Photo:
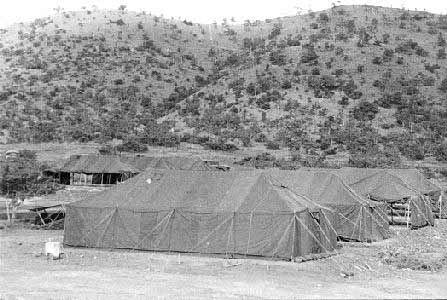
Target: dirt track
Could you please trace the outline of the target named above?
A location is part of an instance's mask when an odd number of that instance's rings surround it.
[[[447,298],[447,270],[434,273],[399,269],[381,263],[377,256],[377,248],[393,240],[366,245],[355,244],[351,246],[347,244],[332,258],[302,263],[248,259],[228,259],[177,254],[73,248],[65,248],[66,257],[60,260],[48,260],[39,254],[43,249],[43,242],[49,239],[62,240],[63,231],[40,231],[20,229],[0,230],[1,241],[0,288],[1,298],[12,299],[40,299],[55,298],[76,299],[121,298],[192,299],[229,299],[354,298]],[[343,278],[340,274],[341,270],[355,272],[353,277]]]

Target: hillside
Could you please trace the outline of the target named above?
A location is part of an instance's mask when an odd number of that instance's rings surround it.
[[[401,159],[420,160],[431,156],[438,160],[447,160],[447,66],[446,51],[447,17],[428,13],[370,6],[339,6],[326,11],[297,16],[245,23],[240,25],[230,23],[203,25],[121,10],[65,12],[27,24],[19,24],[0,31],[0,125],[5,143],[69,141],[106,143],[114,139],[122,140],[132,148],[141,144],[174,146],[181,141],[201,144],[213,149],[232,149],[262,143],[269,149],[284,147],[295,153],[316,155],[321,158],[337,154],[349,154],[352,163],[358,165],[398,165]]]

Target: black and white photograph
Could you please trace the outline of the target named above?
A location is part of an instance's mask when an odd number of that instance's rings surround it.
[[[39,299],[356,299],[447,299],[447,1],[384,0],[4,0],[0,9],[0,300]]]

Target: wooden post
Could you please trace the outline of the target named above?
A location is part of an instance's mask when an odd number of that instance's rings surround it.
[[[5,202],[6,206],[6,210],[8,223],[12,224],[11,223],[11,219],[9,209],[9,200],[7,197]]]

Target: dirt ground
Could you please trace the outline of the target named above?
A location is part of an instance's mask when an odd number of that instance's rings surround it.
[[[49,231],[24,229],[19,227],[0,230],[0,299],[115,299],[130,298],[173,299],[281,299],[304,298],[447,298],[447,266],[436,272],[401,269],[383,262],[379,254],[384,249],[391,249],[395,246],[405,246],[401,239],[422,241],[424,237],[434,238],[434,243],[420,242],[430,248],[430,255],[445,255],[447,220],[442,220],[433,227],[410,232],[405,229],[394,229],[394,238],[370,244],[354,243],[344,243],[334,257],[301,263],[253,259],[231,259],[187,254],[77,248],[65,247],[65,257],[59,260],[48,260],[42,253],[45,240],[63,241],[63,231]],[[353,277],[342,277],[340,272],[354,272]]]

